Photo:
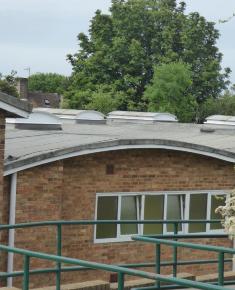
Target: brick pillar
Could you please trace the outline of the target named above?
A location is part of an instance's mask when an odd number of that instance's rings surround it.
[[[17,83],[16,87],[20,97],[20,99],[28,99],[28,79],[26,78],[17,78]]]

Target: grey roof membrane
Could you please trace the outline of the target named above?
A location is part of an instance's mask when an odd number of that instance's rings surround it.
[[[219,155],[232,159],[231,162],[235,161],[235,127],[230,127],[210,125],[210,129],[206,127],[209,125],[186,124],[176,123],[163,123],[159,122],[154,124],[132,124],[128,123],[116,124],[63,124],[63,130],[59,131],[49,131],[25,130],[15,129],[7,125],[6,136],[5,161],[5,170],[9,170],[29,164],[55,157],[64,155],[75,152],[110,147],[130,145],[139,145],[140,147],[146,145],[161,145],[180,148],[178,149],[182,151],[187,151],[193,149]],[[210,130],[201,131],[202,127]]]

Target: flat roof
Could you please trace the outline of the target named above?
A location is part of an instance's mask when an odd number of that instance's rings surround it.
[[[218,128],[213,125],[213,130],[200,130],[207,125],[175,123],[163,123],[159,122],[154,124],[132,124],[128,123],[116,124],[63,124],[63,130],[59,131],[46,131],[14,129],[11,125],[7,125],[6,136],[5,161],[5,175],[32,167],[75,156],[107,151],[136,148],[158,148],[188,152],[209,156],[230,162],[235,162],[235,128],[218,126]]]
[[[0,91],[0,109],[1,109],[7,112],[7,116],[10,117],[28,117],[30,112],[32,111],[32,106],[29,102],[25,101],[23,101],[17,98],[4,93]]]

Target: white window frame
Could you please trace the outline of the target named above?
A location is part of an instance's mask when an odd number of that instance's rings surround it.
[[[226,194],[220,193],[221,194],[217,193],[218,194],[210,192],[209,194],[208,192],[207,205],[207,219],[209,220],[211,216],[211,200],[212,196],[218,195],[222,196],[220,195],[225,195],[226,197]],[[207,223],[206,227],[207,225],[206,231],[211,233],[215,233],[214,234],[223,232],[223,229],[210,229],[211,224]]]
[[[168,201],[168,197],[174,195],[179,195],[181,196],[180,201],[181,208],[180,208],[182,220],[184,219],[183,202],[182,196],[186,194],[183,194],[178,192],[173,194],[172,193],[164,194],[164,220],[167,220],[167,211]],[[167,231],[167,224],[164,224],[163,227],[163,234],[174,234],[174,232]],[[180,234],[183,234],[184,232],[184,224],[181,224],[182,230],[177,232]],[[186,195],[185,197],[186,200]]]
[[[144,216],[145,200],[146,195],[164,195],[164,220],[167,216],[167,200],[168,195],[185,195],[185,205],[184,212],[181,211],[182,219],[187,220],[189,219],[190,195],[195,194],[207,194],[207,215],[206,219],[210,220],[211,208],[210,209],[211,201],[211,195],[226,195],[230,190],[193,190],[188,191],[186,190],[184,191],[170,191],[136,192],[100,192],[96,194],[95,215],[95,220],[97,220],[97,212],[98,198],[102,196],[118,196],[118,210],[117,214],[118,220],[120,220],[121,214],[121,196],[136,196],[137,198],[136,207],[137,205],[137,219],[144,220]],[[116,238],[112,238],[96,239],[96,224],[94,227],[94,243],[124,242],[132,241],[131,236],[132,238],[133,234],[128,235],[121,235],[121,228],[120,224],[117,224],[117,234]],[[212,230],[210,229],[210,225],[211,224],[207,223],[206,228],[206,233],[222,233],[224,229]],[[182,231],[179,231],[179,233],[188,233],[188,224],[182,224]],[[143,234],[144,224],[138,224],[138,234]],[[167,226],[165,223],[163,226],[163,234],[170,234],[173,232],[167,232]],[[183,202],[181,202],[182,208],[183,206]],[[183,210],[183,208],[180,209]]]

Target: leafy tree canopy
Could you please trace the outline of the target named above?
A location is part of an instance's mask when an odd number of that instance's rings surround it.
[[[204,121],[206,117],[210,116],[211,115],[225,115],[234,116],[235,114],[235,90],[231,89],[230,91],[228,90],[220,97],[216,99],[209,99],[204,103],[202,104],[200,112],[200,121]]]
[[[197,12],[185,15],[185,2],[177,4],[177,0],[112,0],[110,14],[104,14],[98,10],[91,21],[89,36],[82,33],[78,34],[79,50],[73,55],[67,55],[73,69],[72,82],[65,100],[66,105],[70,107],[79,108],[81,104],[81,96],[91,92],[99,92],[101,86],[108,86],[112,96],[116,98],[113,92],[117,92],[118,101],[116,103],[120,109],[148,110],[148,99],[143,98],[145,89],[153,78],[154,68],[164,64],[180,62],[190,65],[191,77],[191,84],[189,93],[199,105],[209,98],[215,99],[228,85],[229,68],[222,72],[221,65],[222,55],[218,50],[216,43],[220,33],[215,28],[213,23],[208,21]],[[119,98],[120,91],[126,98]]]
[[[192,73],[189,65],[185,64],[181,62],[175,63],[163,64],[155,68],[153,79],[151,83],[147,87],[145,93],[145,97],[148,101],[150,111],[170,112],[176,115],[181,122],[191,122],[195,116],[197,105],[196,101],[192,95],[190,94],[192,82]]]
[[[12,96],[18,97],[18,93],[16,87],[16,81],[15,77],[16,73],[15,71],[12,71],[11,74],[4,76],[1,73],[0,76],[0,91]]]
[[[61,94],[67,89],[69,82],[69,81],[68,77],[55,73],[38,73],[31,75],[29,78],[29,91],[38,91],[48,93],[57,93]]]

